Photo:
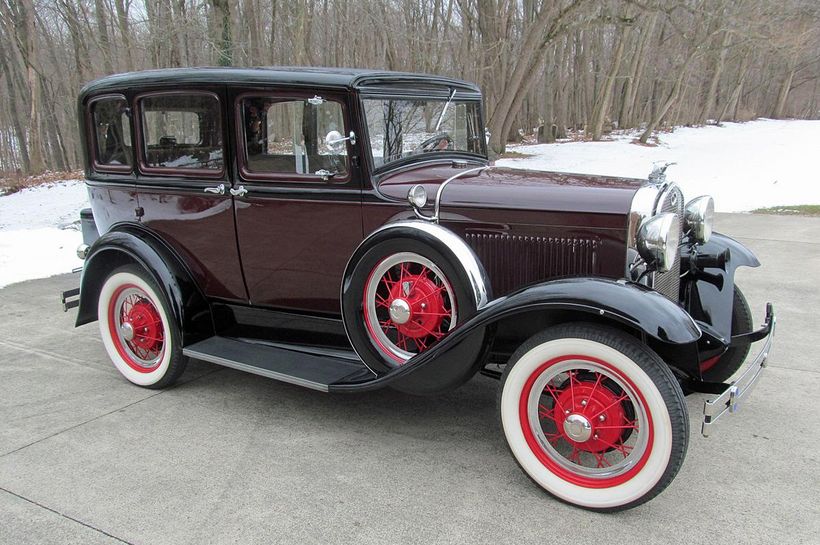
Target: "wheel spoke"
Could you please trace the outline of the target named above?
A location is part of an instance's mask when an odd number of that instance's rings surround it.
[[[539,404],[539,416],[542,418],[548,418],[554,421],[557,425],[558,423],[552,413],[553,411],[542,404]]]
[[[416,300],[416,303],[419,303],[427,299],[432,296],[442,292],[446,290],[445,286],[441,286],[436,290],[431,292],[423,297]]]
[[[610,467],[611,465],[605,456],[605,453],[593,453],[594,457],[596,458],[597,464],[597,468],[599,468]]]
[[[424,326],[424,325],[419,322],[415,322],[415,324],[429,335],[433,336],[437,340],[441,339],[444,335],[445,334],[440,332],[438,333],[434,332]]]
[[[588,397],[590,399],[594,399],[595,392],[597,388],[600,384],[602,380],[603,375],[600,373],[596,373],[596,377],[597,377],[592,389]],[[586,410],[589,406],[585,407],[583,412],[585,413]]]
[[[557,406],[558,406],[562,413],[565,413],[566,411],[560,402],[556,393],[554,389],[548,383],[544,388],[551,396],[554,400]]]
[[[613,449],[617,450],[622,453],[624,458],[628,457],[629,454],[634,447],[630,445],[626,445],[622,442],[618,443],[619,444],[614,444],[602,439],[599,436],[598,440],[607,446]]]
[[[627,394],[624,394],[618,398],[603,409],[591,416],[591,418],[595,418],[617,404],[625,400],[630,398]]]

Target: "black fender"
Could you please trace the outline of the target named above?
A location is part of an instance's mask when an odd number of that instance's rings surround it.
[[[714,256],[725,255],[725,262],[722,266],[704,267],[701,272],[691,270],[682,277],[681,291],[685,307],[691,316],[699,322],[707,325],[718,341],[728,347],[731,338],[732,314],[735,270],[740,266],[756,267],[761,266],[758,258],[740,242],[720,233],[713,233],[708,242],[697,247],[697,255]],[[682,263],[687,263],[688,259],[683,259]]]
[[[474,331],[494,326],[506,320],[522,319],[531,312],[552,313],[562,316],[570,315],[575,320],[587,320],[614,324],[646,337],[646,342],[653,346],[667,362],[675,364],[669,356],[678,352],[678,360],[685,363],[684,367],[697,367],[697,342],[701,335],[700,328],[684,309],[659,293],[639,284],[598,278],[568,278],[531,285],[507,296],[496,299],[481,309],[470,319],[455,328],[450,334],[428,350],[418,355],[393,371],[366,384],[332,385],[331,391],[355,391],[375,389],[417,372],[432,363],[432,370],[453,349],[468,339]],[[436,374],[430,373],[431,381]]]
[[[80,285],[80,299],[76,327],[98,320],[97,309],[99,293],[103,283],[112,270],[127,263],[136,263],[151,275],[156,284],[162,289],[174,318],[181,329],[183,346],[214,335],[214,331],[207,300],[189,272],[175,252],[151,232],[135,224],[122,224],[114,226],[91,245],[83,269]]]

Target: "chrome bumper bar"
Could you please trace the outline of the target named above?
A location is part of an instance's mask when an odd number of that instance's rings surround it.
[[[745,336],[753,341],[765,339],[765,343],[762,349],[744,371],[740,377],[730,384],[728,388],[713,399],[707,400],[704,404],[704,413],[702,428],[702,436],[708,437],[716,421],[727,413],[736,413],[740,407],[740,401],[750,394],[759,379],[766,364],[771,347],[775,330],[776,319],[771,304],[767,304],[766,322],[761,329]]]

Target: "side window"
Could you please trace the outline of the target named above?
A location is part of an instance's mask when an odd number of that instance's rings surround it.
[[[132,166],[133,151],[131,140],[131,130],[127,104],[124,98],[118,97],[98,99],[91,104],[91,117],[94,128],[95,166],[122,168]]]
[[[224,168],[220,106],[217,97],[209,94],[188,94],[182,95],[172,94],[145,97],[140,102],[145,165],[153,168],[204,169],[220,171]]]
[[[343,139],[345,132],[343,109],[340,103],[315,97],[308,99],[279,99],[272,97],[252,97],[243,99],[240,106],[242,115],[244,135],[246,170],[251,173],[313,175],[322,170],[335,179],[343,178],[348,174],[347,146]],[[328,145],[327,139],[340,141],[334,146]]]

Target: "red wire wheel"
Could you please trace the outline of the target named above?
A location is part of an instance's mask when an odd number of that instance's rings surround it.
[[[399,365],[429,348],[454,328],[457,322],[456,302],[452,286],[440,268],[427,258],[413,252],[402,252],[391,255],[377,263],[369,275],[364,287],[362,307],[364,314],[364,322],[373,345],[385,356]]]
[[[148,373],[158,368],[162,359],[165,347],[165,339],[163,323],[159,311],[146,292],[135,284],[125,284],[117,288],[110,300],[108,311],[109,330],[115,347],[122,358],[133,370],[143,373]]]
[[[132,264],[118,267],[108,275],[100,288],[97,303],[97,313],[103,346],[115,367],[130,382],[143,387],[157,389],[172,385],[183,374],[187,361],[180,347],[181,332],[175,316],[162,290],[144,269]]]
[[[629,379],[604,360],[581,355],[570,355],[545,362],[530,377],[521,393],[519,411],[522,428],[528,444],[540,461],[554,473],[569,482],[591,488],[600,488],[616,486],[627,481],[640,471],[651,452],[652,438],[652,419],[645,407],[645,401]]]
[[[689,425],[686,403],[675,375],[654,351],[627,333],[601,324],[573,323],[554,326],[535,335],[520,346],[503,373],[499,405],[502,428],[511,452],[520,466],[535,483],[561,500],[593,510],[610,511],[626,509],[648,501],[671,483],[682,464],[688,443]]]

